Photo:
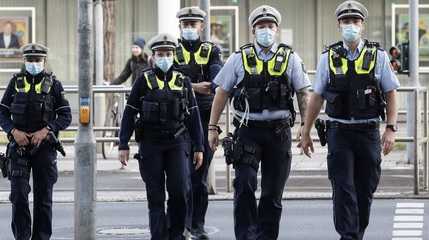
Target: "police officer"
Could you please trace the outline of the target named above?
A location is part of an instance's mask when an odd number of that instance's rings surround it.
[[[293,97],[296,92],[302,119],[304,115],[310,83],[301,59],[290,47],[283,43],[277,44],[275,40],[281,21],[281,15],[275,8],[264,5],[253,10],[249,17],[249,25],[255,37],[254,43],[247,44],[229,58],[213,82],[218,85],[213,104],[209,127],[209,138],[210,146],[215,150],[218,144],[219,118],[229,97],[232,97],[232,106],[234,110],[234,144],[233,149],[235,174],[234,185],[235,190],[234,199],[234,225],[236,239],[277,239],[282,209],[282,195],[286,181],[289,175],[291,163],[291,128],[295,119],[295,111],[293,105]],[[261,196],[258,207],[255,196],[259,163],[261,164]]]
[[[204,133],[204,157],[203,166],[199,169],[192,172],[192,211],[192,234],[198,239],[208,239],[208,236],[204,229],[205,217],[208,205],[208,190],[207,181],[208,171],[213,155],[213,151],[209,148],[207,137],[211,106],[213,101],[212,81],[222,67],[220,49],[212,43],[207,41],[201,41],[200,36],[204,26],[204,18],[207,14],[197,7],[184,7],[177,14],[180,24],[181,38],[176,52],[175,61],[175,67],[191,78],[192,86],[196,94],[197,103],[199,107]]]
[[[68,101],[65,99],[62,84],[52,73],[45,70],[48,49],[40,44],[29,44],[23,47],[23,54],[25,66],[25,70],[13,76],[8,85],[0,104],[0,125],[7,134],[10,141],[7,154],[10,159],[10,172],[9,177],[11,185],[10,200],[12,204],[12,221],[11,226],[15,239],[24,240],[32,239],[43,240],[50,239],[52,232],[52,202],[53,186],[57,180],[56,149],[46,142],[50,131],[58,135],[59,131],[68,127],[71,122],[71,113]],[[29,183],[31,170],[33,177],[34,205],[33,212],[33,229],[31,229],[31,217],[29,207],[28,195],[31,189]]]
[[[329,46],[321,56],[314,85],[314,93],[310,99],[301,145],[305,153],[309,156],[313,150],[313,144],[309,134],[312,125],[320,110],[325,99],[327,101],[326,112],[329,117],[327,124],[328,158],[328,171],[333,190],[334,216],[335,227],[342,240],[363,239],[364,233],[369,221],[371,203],[379,181],[380,176],[381,150],[386,155],[392,150],[395,139],[397,112],[396,107],[396,90],[399,86],[399,82],[391,70],[387,53],[379,47],[378,43],[362,39],[364,24],[369,12],[361,3],[351,0],[340,4],[335,13],[343,40]],[[385,106],[387,110],[386,127],[381,140],[379,129],[380,119],[384,118]]]
[[[184,233],[189,233],[185,226],[189,206],[188,199],[191,189],[189,164],[191,139],[195,144],[193,157],[195,170],[200,168],[203,163],[203,135],[198,108],[189,78],[172,68],[173,64],[174,53],[177,46],[177,40],[168,34],[160,34],[151,39],[149,46],[153,53],[152,57],[155,62],[155,66],[143,72],[142,76],[137,80],[133,86],[126,106],[121,124],[120,135],[119,155],[121,163],[126,165],[129,157],[129,150],[128,143],[134,129],[136,127],[136,138],[139,142],[139,163],[141,176],[146,184],[149,212],[150,230],[153,239],[184,239]],[[169,195],[167,213],[165,213],[165,184]],[[139,114],[139,119],[135,124],[134,117]]]

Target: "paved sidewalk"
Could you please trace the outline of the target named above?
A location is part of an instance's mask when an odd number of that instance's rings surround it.
[[[311,159],[302,154],[299,148],[293,147],[292,150],[293,155],[292,160],[292,171],[311,170],[327,170],[327,160],[326,162],[327,149],[318,147],[314,150],[317,151],[313,154]],[[118,155],[117,150],[114,150],[106,160],[102,158],[101,154],[98,154],[97,159],[97,171],[108,171],[113,172],[117,171],[126,172],[138,172],[138,162],[134,159],[132,159],[133,155],[137,152],[137,146],[131,146],[129,165],[124,169],[120,169],[121,165],[118,160]],[[386,170],[391,169],[411,169],[413,165],[407,163],[406,156],[406,151],[395,151],[387,156],[383,156],[382,169]],[[58,167],[60,172],[70,172],[74,170],[74,150],[72,146],[67,146],[66,151],[68,155],[64,158],[59,155],[58,162]],[[226,167],[221,147],[215,154],[214,164],[216,171],[225,171]]]
[[[300,149],[293,147],[292,171],[298,172],[303,171],[313,171],[319,175],[327,170],[326,159],[326,148],[317,147],[311,159],[300,153]],[[120,169],[121,166],[117,158],[117,150],[113,151],[107,160],[102,159],[102,155],[98,153],[97,168],[98,173],[118,173],[125,174],[129,173],[129,177],[136,177],[138,170],[138,162],[132,158],[129,162],[129,165],[124,169]],[[146,191],[125,191],[113,190],[111,191],[97,190],[97,201],[117,202],[124,201],[146,201]],[[406,162],[406,151],[395,151],[383,159],[382,166],[383,170],[413,169],[413,165]],[[330,191],[292,191],[287,189],[283,195],[283,199],[330,199],[332,194]],[[59,173],[68,175],[73,173],[74,169],[74,150],[73,146],[66,146],[67,157],[64,158],[59,155],[58,162]],[[217,179],[223,179],[225,175],[226,167],[223,156],[223,152],[221,148],[215,155],[214,163]],[[409,192],[398,191],[392,189],[375,193],[377,198],[391,198],[416,197],[412,194],[411,187]],[[54,192],[54,202],[74,202],[74,191],[66,190],[58,190]],[[233,198],[233,194],[222,191],[214,195],[210,195],[210,200],[225,200]],[[0,191],[0,203],[8,203],[9,191]],[[131,158],[137,151],[137,146],[131,146]],[[424,194],[418,197],[428,198],[428,194]],[[32,194],[30,194],[30,201],[32,201]],[[258,191],[257,195],[261,194]]]

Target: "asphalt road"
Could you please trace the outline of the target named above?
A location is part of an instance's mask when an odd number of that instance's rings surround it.
[[[429,240],[429,222],[428,200],[408,200],[376,200],[373,205],[372,217],[365,239],[374,240],[407,240]],[[319,239],[326,240],[339,239],[334,229],[331,210],[332,206],[330,200],[319,200],[305,201],[283,201],[284,206],[279,239],[284,240],[314,240]],[[97,239],[149,239],[147,209],[146,202],[136,202],[132,203],[97,203]],[[210,203],[207,220],[207,229],[211,234],[211,239],[222,240],[229,240],[233,239],[232,201],[214,201]],[[52,239],[62,240],[73,239],[73,204],[55,204],[54,211],[54,235]],[[10,204],[0,204],[0,240],[7,240],[12,239],[9,227],[10,215]],[[398,238],[392,235],[403,237]]]

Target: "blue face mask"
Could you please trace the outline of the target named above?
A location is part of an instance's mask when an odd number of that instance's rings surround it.
[[[44,70],[44,63],[42,62],[26,62],[25,65],[26,71],[32,75],[34,76],[40,73]]]
[[[199,37],[199,36],[198,32],[196,28],[183,28],[182,31],[182,35],[183,39],[191,41],[194,41],[198,39]]]
[[[360,38],[361,34],[361,29],[360,27],[355,25],[356,24],[343,24],[345,25],[341,25],[342,35],[345,42],[355,42]]]
[[[257,43],[264,47],[268,47],[272,45],[274,42],[275,35],[275,31],[272,30],[268,28],[261,28],[255,30],[255,35]]]
[[[156,57],[155,60],[155,65],[165,73],[168,71],[173,64],[173,57]]]

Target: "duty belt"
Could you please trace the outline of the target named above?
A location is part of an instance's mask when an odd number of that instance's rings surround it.
[[[375,121],[373,121],[366,123],[343,123],[336,121],[327,121],[327,128],[331,128],[348,129],[352,130],[355,129],[378,129],[380,125],[380,123]]]
[[[185,126],[181,126],[183,127],[180,127],[176,130],[153,130],[143,129],[143,139],[158,139],[172,140],[177,138],[186,132],[186,130],[187,130]]]
[[[289,119],[270,120],[263,121],[253,120],[249,120],[247,123],[242,125],[243,126],[251,128],[273,128],[284,127],[284,129],[290,128],[290,119],[288,118]],[[233,125],[236,127],[240,126],[240,122],[236,119],[233,120]]]

